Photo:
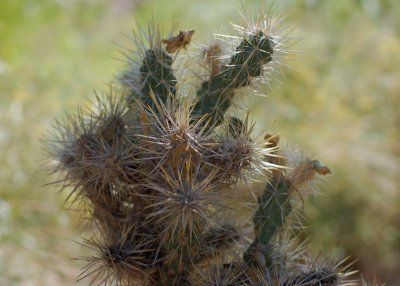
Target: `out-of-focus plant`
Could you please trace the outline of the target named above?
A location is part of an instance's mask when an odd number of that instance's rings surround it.
[[[94,255],[82,258],[88,262],[79,278],[92,277],[92,283],[126,285],[327,285],[356,285],[357,281],[348,278],[352,273],[343,261],[338,263],[311,256],[295,232],[302,222],[301,216],[304,197],[315,188],[315,177],[328,174],[331,170],[317,161],[285,150],[279,146],[279,136],[268,134],[259,143],[252,134],[253,126],[248,115],[241,119],[227,112],[240,88],[249,94],[253,93],[253,84],[264,84],[275,64],[279,64],[279,55],[285,54],[284,43],[287,38],[279,20],[260,13],[255,21],[248,20],[244,27],[234,25],[237,34],[231,36],[223,35],[201,50],[199,60],[194,65],[178,60],[193,36],[194,30],[182,30],[177,35],[164,40],[157,25],[151,24],[147,32],[142,30],[134,36],[137,55],[127,54],[128,68],[120,77],[119,87],[112,86],[107,96],[97,96],[92,110],[83,109],[56,125],[57,136],[50,142],[49,151],[56,163],[55,171],[65,174],[57,183],[70,192],[69,198],[81,202],[96,232],[83,243],[92,249]],[[190,70],[195,70],[198,86],[191,89],[185,76]],[[246,201],[237,201],[244,191],[244,185],[249,193]],[[186,66],[183,71],[176,67],[176,62]]]

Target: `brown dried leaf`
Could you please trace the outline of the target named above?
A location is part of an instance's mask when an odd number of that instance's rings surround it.
[[[173,53],[182,48],[186,49],[186,46],[189,44],[194,33],[194,30],[182,30],[184,31],[180,31],[178,35],[176,36],[171,37],[167,39],[162,39],[162,43],[166,44],[166,48],[165,48],[168,53]]]
[[[320,175],[326,175],[331,173],[330,169],[328,167],[324,166],[317,160],[313,160],[312,162],[311,160],[312,165],[312,169]]]

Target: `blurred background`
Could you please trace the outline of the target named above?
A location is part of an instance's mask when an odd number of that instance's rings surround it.
[[[279,133],[289,146],[296,146],[319,159],[331,168],[332,174],[323,182],[321,196],[312,197],[305,203],[309,219],[307,231],[314,253],[332,251],[341,257],[351,256],[365,277],[389,285],[398,285],[400,277],[400,122],[400,3],[396,0],[290,0],[268,1],[264,0],[263,4],[278,13],[288,15],[285,25],[293,29],[292,36],[301,39],[290,48],[302,51],[283,62],[290,67],[284,69],[284,75],[274,74],[267,98],[256,97],[246,102],[258,124],[257,128]],[[82,255],[80,232],[79,213],[66,209],[63,203],[65,195],[58,193],[54,187],[42,186],[52,180],[46,173],[41,141],[56,118],[62,119],[66,110],[72,112],[93,98],[93,91],[106,91],[110,80],[124,67],[116,43],[129,47],[134,47],[128,38],[138,21],[145,25],[151,16],[168,31],[173,17],[179,24],[178,29],[194,28],[196,32],[193,40],[199,44],[215,32],[232,32],[228,22],[242,23],[239,14],[242,4],[252,10],[258,7],[261,1],[203,0],[194,1],[76,0],[0,0],[0,281],[0,285],[74,285],[83,263],[70,258]],[[87,286],[87,280],[78,284]]]

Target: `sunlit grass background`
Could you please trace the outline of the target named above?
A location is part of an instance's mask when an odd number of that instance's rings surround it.
[[[308,230],[314,252],[333,250],[340,256],[358,258],[356,265],[366,277],[395,286],[400,279],[400,164],[400,3],[396,0],[301,0],[276,0],[272,10],[288,15],[286,24],[294,29],[291,36],[302,38],[291,48],[303,51],[284,62],[291,68],[285,70],[285,76],[275,74],[267,98],[257,98],[247,101],[259,129],[266,128],[272,132],[278,132],[290,146],[297,146],[315,156],[331,168],[334,173],[323,183],[321,196],[311,198],[306,203],[309,217]],[[121,58],[116,43],[129,47],[131,43],[127,37],[136,26],[135,21],[145,23],[150,16],[168,30],[173,17],[179,22],[178,29],[192,28],[196,30],[194,41],[199,43],[214,32],[229,31],[229,21],[240,21],[239,10],[242,5],[255,8],[258,1],[204,0],[198,1],[68,0],[0,0],[0,256],[0,285],[75,285],[81,262],[70,259],[82,254],[80,233],[79,214],[65,209],[63,205],[64,196],[51,187],[42,187],[50,180],[45,171],[44,156],[40,140],[50,128],[54,118],[62,118],[65,110],[73,111],[93,96],[93,90],[103,91],[124,65],[113,58]],[[272,3],[264,1],[267,8]]]

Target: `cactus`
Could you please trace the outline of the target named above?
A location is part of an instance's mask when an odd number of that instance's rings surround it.
[[[174,63],[181,50],[189,44],[194,31],[181,31],[178,36],[163,40],[157,28],[150,29],[147,46],[137,38],[139,59],[128,58],[130,64],[122,76],[120,88],[112,86],[107,96],[97,96],[92,110],[82,110],[56,125],[56,136],[49,145],[50,154],[56,163],[55,170],[65,176],[56,182],[69,193],[68,199],[83,202],[94,233],[82,243],[94,251],[91,256],[81,258],[87,262],[79,279],[90,277],[93,285],[283,285],[287,286],[302,285],[351,285],[356,282],[347,278],[351,273],[343,263],[335,264],[315,259],[306,251],[304,243],[300,243],[292,226],[299,221],[300,205],[316,176],[329,174],[330,170],[315,160],[304,158],[292,160],[279,146],[279,137],[267,134],[261,143],[252,138],[253,125],[248,117],[240,118],[226,115],[238,90],[251,85],[254,80],[262,78],[280,51],[282,37],[274,33],[274,22],[262,13],[257,21],[242,27],[237,26],[236,46],[229,56],[222,55],[222,42],[216,42],[201,52],[209,76],[199,85],[195,100],[191,101],[190,96],[178,94],[180,77],[175,76]],[[237,200],[244,195],[249,201]]]

